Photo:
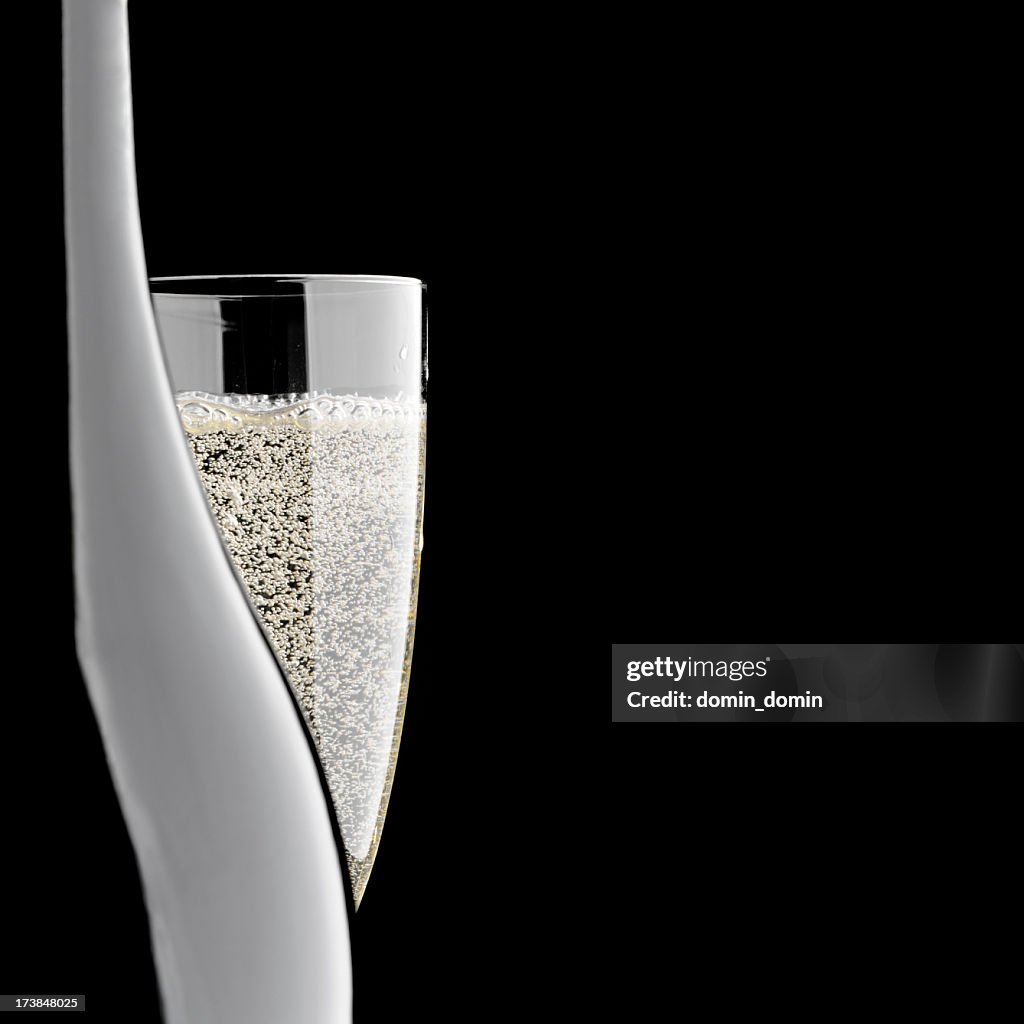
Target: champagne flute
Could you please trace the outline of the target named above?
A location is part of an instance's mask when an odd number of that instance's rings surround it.
[[[227,551],[300,706],[322,766],[345,847],[354,905],[361,903],[380,839],[397,762],[412,656],[421,543],[425,438],[425,326],[422,282],[410,278],[357,275],[260,275],[240,277],[151,278],[153,303],[183,431]]]

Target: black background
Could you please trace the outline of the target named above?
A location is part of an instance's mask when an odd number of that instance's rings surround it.
[[[324,4],[277,7],[270,18],[245,5],[133,3],[130,9],[137,171],[149,274],[360,273],[412,276],[427,282],[431,332],[425,543],[413,677],[401,756],[381,850],[352,934],[357,1024],[396,1020],[413,1011],[446,1019],[480,1019],[479,996],[511,968],[504,931],[532,911],[509,816],[521,801],[498,708],[514,670],[494,646],[502,644],[502,546],[510,521],[506,466],[509,396],[513,390],[507,317],[518,260],[516,196],[507,191],[512,135],[440,98],[416,14],[362,22],[348,7]],[[30,448],[19,450],[6,493],[8,506],[25,533],[8,551],[8,576],[16,592],[4,715],[3,932],[2,991],[85,993],[93,1020],[154,1020],[157,998],[137,869],[74,656],[66,447],[61,168],[60,17],[57,3],[40,4],[17,37],[34,58],[26,61],[9,137],[22,155],[9,213],[19,226],[9,388],[43,390]],[[45,509],[21,504],[26,491],[44,496]]]
[[[992,238],[1006,221],[991,144],[1006,132],[940,74],[900,70],[920,49],[916,28],[884,59],[838,64],[831,43],[746,76],[731,29],[706,63],[650,60],[635,79],[611,55],[597,77],[567,69],[581,39],[552,47],[557,83],[545,78],[537,50],[545,19],[467,28],[431,12],[367,22],[330,4],[296,5],[263,18],[241,4],[135,4],[132,17],[139,184],[150,273],[350,272],[412,275],[429,282],[432,336],[426,534],[419,625],[406,734],[384,840],[353,938],[358,1024],[419,1012],[475,1022],[516,1000],[532,1016],[552,1010],[545,976],[563,977],[586,937],[609,940],[569,985],[568,1013],[584,991],[626,994],[625,1020],[659,1019],[644,998],[687,1006],[694,989],[724,1006],[811,1006],[816,989],[845,1009],[871,1009],[895,983],[902,1008],[966,993],[973,1015],[1016,968],[997,924],[1015,909],[1020,873],[1011,838],[1019,801],[1014,726],[862,726],[792,731],[611,725],[607,748],[590,749],[586,707],[604,707],[605,644],[614,639],[697,636],[779,625],[982,638],[1019,622],[1019,376],[997,302],[1009,283]],[[10,45],[29,54],[8,94],[9,216],[27,227],[8,248],[9,398],[30,387],[51,395],[10,472],[9,627],[4,713],[4,989],[86,991],[95,1019],[146,1019],[155,997],[138,877],[72,653],[63,391],[65,386],[58,5],[38,3]],[[52,524],[20,504],[21,487],[53,504]],[[578,812],[596,788],[601,802],[581,833]],[[560,720],[550,747],[539,747],[545,719]],[[500,46],[517,28],[528,45]],[[459,419],[467,405],[494,418]]]

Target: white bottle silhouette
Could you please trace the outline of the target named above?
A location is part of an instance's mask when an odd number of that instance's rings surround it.
[[[228,561],[183,438],[156,329],[144,261],[135,181],[126,0],[64,0],[65,187],[77,644],[79,656],[143,879],[166,1022],[343,1024],[351,1019],[351,969],[346,894],[336,834],[312,750],[286,683]]]

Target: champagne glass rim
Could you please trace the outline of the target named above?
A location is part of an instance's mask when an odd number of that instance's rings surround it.
[[[279,282],[285,284],[297,284],[308,281],[319,281],[343,283],[369,283],[425,286],[421,279],[401,276],[361,274],[215,274],[211,275],[162,275],[149,278],[150,284],[181,282],[237,282],[254,281]]]

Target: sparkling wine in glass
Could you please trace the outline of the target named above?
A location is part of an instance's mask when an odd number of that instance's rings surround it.
[[[183,431],[229,556],[300,706],[326,778],[346,852],[355,906],[361,901],[379,843],[396,766],[412,658],[422,527],[425,432],[425,326],[422,282],[407,277],[278,275],[151,279],[154,306]]]

